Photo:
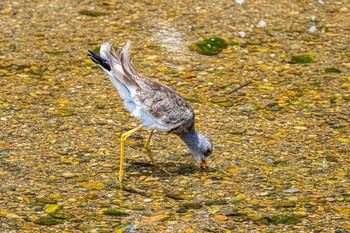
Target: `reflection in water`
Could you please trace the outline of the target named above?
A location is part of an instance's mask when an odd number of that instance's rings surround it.
[[[184,33],[177,30],[173,25],[168,22],[158,22],[155,29],[154,38],[155,43],[159,45],[162,49],[166,50],[169,53],[173,60],[176,60],[184,62],[189,61],[189,59],[191,55],[187,47],[187,44],[183,39],[185,35]]]

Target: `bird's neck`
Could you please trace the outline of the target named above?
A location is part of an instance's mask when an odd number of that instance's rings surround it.
[[[180,137],[186,144],[190,149],[193,146],[198,145],[198,139],[199,141],[198,134],[195,130],[194,127],[186,134],[182,135],[180,135]]]

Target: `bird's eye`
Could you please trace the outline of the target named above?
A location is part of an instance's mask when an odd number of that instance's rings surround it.
[[[212,151],[210,150],[212,149],[207,149],[206,153],[204,154],[206,155],[210,155]]]

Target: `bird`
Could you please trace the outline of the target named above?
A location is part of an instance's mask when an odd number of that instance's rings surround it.
[[[190,151],[202,168],[208,167],[207,161],[207,157],[212,154],[213,147],[209,137],[196,131],[195,126],[195,115],[193,109],[185,99],[181,97],[178,92],[166,85],[136,72],[132,64],[131,53],[132,46],[131,41],[127,41],[124,47],[116,50],[110,40],[101,45],[100,50],[100,55],[88,49],[88,57],[95,63],[101,67],[103,71],[107,73],[110,80],[116,88],[120,96],[124,101],[125,108],[131,113],[131,116],[143,122],[135,128],[122,134],[120,140],[120,154],[119,181],[121,185],[124,178],[124,148],[127,138],[141,129],[146,127],[149,131],[149,135],[144,147],[147,154],[153,165],[160,167],[155,161],[151,149],[151,139],[155,130],[177,135],[186,144]]]

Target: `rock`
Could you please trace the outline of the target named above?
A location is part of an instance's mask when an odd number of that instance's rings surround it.
[[[186,213],[187,212],[187,208],[183,207],[181,207],[175,212],[180,213]]]
[[[76,175],[74,173],[70,172],[69,172],[62,173],[62,176],[68,178],[74,177]]]
[[[206,201],[205,204],[205,205],[209,206],[216,205],[226,205],[227,203],[227,201],[225,200],[208,200],[210,201]]]
[[[184,200],[184,194],[181,192],[173,192],[169,193],[171,192],[167,193],[166,192],[166,196],[175,200]]]
[[[61,222],[51,217],[41,217],[43,218],[35,219],[33,222],[37,224],[42,225],[48,226],[60,224]]]
[[[296,188],[288,188],[290,189],[283,190],[283,192],[288,193],[295,193],[300,191]]]
[[[200,209],[202,206],[203,205],[197,202],[189,202],[187,203],[183,203],[183,207],[185,207],[187,209]]]

